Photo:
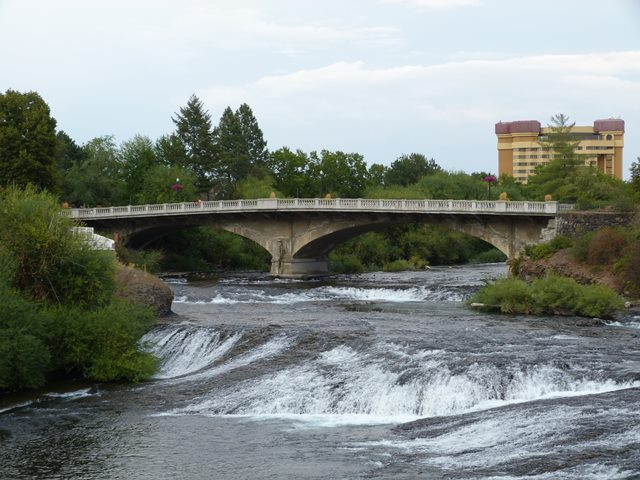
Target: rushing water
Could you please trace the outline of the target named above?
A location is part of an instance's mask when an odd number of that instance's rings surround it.
[[[161,479],[178,478],[213,479],[623,479],[640,478],[640,319],[632,316],[608,323],[574,318],[541,318],[477,314],[462,302],[486,280],[506,274],[504,264],[434,269],[411,273],[377,273],[309,281],[270,280],[263,276],[231,275],[213,279],[168,279],[176,294],[173,310],[179,315],[146,335],[145,342],[163,361],[155,380],[136,385],[89,385],[0,402],[0,479]]]

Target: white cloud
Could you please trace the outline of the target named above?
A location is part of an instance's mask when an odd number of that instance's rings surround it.
[[[334,142],[334,148],[361,151],[372,161],[382,161],[369,153],[383,150],[391,139],[398,145],[424,144],[452,152],[457,141],[484,142],[493,152],[493,124],[501,120],[538,119],[545,125],[552,114],[563,112],[579,124],[589,124],[595,119],[609,116],[636,117],[634,99],[640,98],[640,51],[595,54],[519,56],[507,58],[459,61],[429,65],[408,65],[377,69],[362,62],[340,62],[314,69],[301,70],[287,74],[266,76],[240,87],[215,85],[201,91],[200,96],[212,111],[220,111],[227,105],[236,106],[243,102],[249,103],[276,143],[306,149],[332,147],[326,143]],[[451,159],[450,168],[465,168],[465,159]],[[491,156],[485,169],[491,169],[496,160]],[[469,138],[458,139],[457,134]]]

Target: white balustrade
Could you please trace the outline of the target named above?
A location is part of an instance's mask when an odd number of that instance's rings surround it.
[[[79,219],[110,218],[124,218],[140,216],[151,216],[196,214],[232,211],[253,211],[257,210],[280,211],[292,210],[303,211],[330,210],[359,211],[411,212],[438,213],[453,212],[462,214],[467,213],[541,215],[554,215],[559,212],[572,210],[574,206],[555,202],[523,202],[472,200],[445,200],[435,199],[414,200],[392,199],[314,199],[304,198],[284,199],[271,198],[263,199],[205,201],[176,203],[71,209],[62,210],[64,215]]]

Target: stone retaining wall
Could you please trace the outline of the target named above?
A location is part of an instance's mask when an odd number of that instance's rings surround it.
[[[564,212],[556,217],[556,234],[569,237],[577,236],[606,227],[624,227],[632,224],[635,216],[635,212],[604,212],[582,211],[572,211],[570,212]]]

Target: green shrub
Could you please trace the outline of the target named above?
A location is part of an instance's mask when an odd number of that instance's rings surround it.
[[[410,262],[404,259],[398,259],[391,262],[385,263],[383,266],[383,271],[390,272],[395,272],[411,270],[415,269],[414,265]]]
[[[600,285],[592,286],[583,286],[578,284],[572,279],[555,276],[549,276],[535,281],[530,284],[512,277],[487,284],[467,302],[481,304],[480,309],[485,310],[493,310],[497,308],[503,313],[580,315],[582,316],[608,318],[615,311],[623,307],[623,301],[614,291],[605,286]]]
[[[359,273],[364,271],[364,267],[358,257],[352,254],[342,254],[331,252],[329,256],[329,266],[330,270],[336,273]]]
[[[57,200],[49,194],[28,188],[24,190],[10,189],[0,193],[0,243],[4,252],[15,260],[17,265],[10,283],[22,292],[38,301],[42,301],[51,304],[71,304],[87,306],[107,303],[114,289],[114,256],[109,252],[99,252],[92,250],[83,237],[75,233],[71,229],[75,224],[72,220],[61,215]]]
[[[50,353],[46,343],[47,332],[45,328],[47,318],[42,312],[38,311],[35,304],[22,297],[18,292],[11,290],[5,285],[0,285],[0,307],[2,311],[0,315],[0,391],[8,391],[26,388],[37,388],[45,385],[46,375],[50,366]]]
[[[615,311],[624,308],[624,302],[620,296],[613,290],[603,285],[582,286],[582,291],[576,303],[576,314],[579,315],[589,317],[610,318]]]
[[[510,277],[489,283],[474,295],[468,302],[485,305],[484,309],[493,309],[498,307],[501,312],[506,313],[532,313],[533,309],[533,301],[531,292],[526,282],[512,277]]]
[[[569,238],[565,236],[559,235],[555,237],[549,242],[548,242],[550,249],[554,252],[573,247],[573,241]]]
[[[99,381],[107,381],[124,380],[137,381],[147,378],[153,374],[157,367],[157,360],[150,354],[142,350],[138,344],[140,337],[150,328],[153,314],[150,308],[114,300],[109,305],[88,313],[82,310],[68,307],[58,308],[54,311],[54,319],[51,326],[52,336],[52,351],[57,368],[69,372],[76,372],[88,379]]]
[[[549,245],[545,243],[539,243],[541,244],[532,245],[525,247],[525,254],[529,257],[534,260],[538,260],[543,259],[549,257],[553,253]]]
[[[535,313],[542,313],[549,312],[557,314],[570,314],[576,311],[577,303],[580,296],[580,286],[573,280],[569,278],[550,275],[543,278],[534,280],[531,285],[532,295]]]

